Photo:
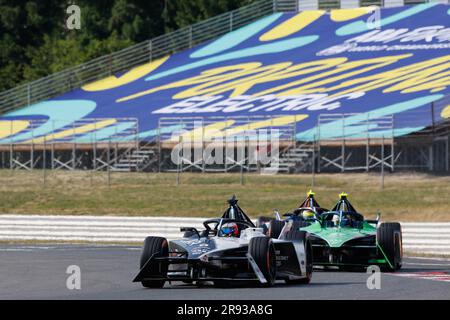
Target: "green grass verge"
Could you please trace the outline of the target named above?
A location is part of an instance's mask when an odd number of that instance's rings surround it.
[[[250,216],[271,215],[274,208],[283,213],[294,209],[304,197],[311,186],[311,175],[282,175],[266,176],[255,174],[245,175],[245,184],[241,186],[239,174],[214,174],[182,173],[180,180],[180,185],[176,185],[176,174],[164,173],[158,174],[136,173],[112,173],[109,186],[107,173],[94,173],[83,171],[70,172],[66,171],[51,172],[47,170],[45,180],[43,171],[37,170],[32,172],[0,170],[0,213],[34,214],[116,215],[139,216],[176,216],[213,217],[221,215],[226,206],[226,200],[234,193],[240,200],[239,204]],[[336,201],[340,192],[346,191],[355,208],[368,217],[374,217],[379,210],[384,220],[419,221],[450,221],[450,177],[439,177],[420,174],[407,175],[395,174],[386,176],[384,189],[380,189],[380,178],[378,174],[322,174],[316,175],[315,186],[316,198],[322,206],[330,208]]]

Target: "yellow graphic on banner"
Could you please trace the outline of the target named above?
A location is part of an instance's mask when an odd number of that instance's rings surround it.
[[[161,91],[163,90],[191,85],[198,83],[203,83],[211,81],[213,84],[215,80],[216,81],[220,82],[233,79],[240,71],[243,77],[248,72],[261,66],[262,64],[258,62],[254,62],[252,63],[247,63],[228,66],[221,67],[208,70],[202,72],[199,76],[188,78],[161,86],[159,87],[153,88],[117,99],[116,102],[123,102],[141,97],[152,93]]]
[[[444,118],[450,118],[450,105],[449,105],[443,109],[441,113],[441,117]]]
[[[260,121],[252,122],[234,127],[230,127],[235,123],[235,120],[231,120],[219,122],[204,126],[201,126],[193,130],[180,134],[182,135],[174,136],[169,140],[173,142],[188,141],[199,141],[217,138],[232,136],[251,130],[256,130],[264,128],[274,128],[283,126],[298,122],[308,118],[308,115],[304,114],[300,114],[298,115],[289,115]]]
[[[258,92],[252,94],[252,96],[263,96],[273,94],[280,96],[287,96],[300,94],[317,93],[323,93],[328,91],[325,85],[348,79],[364,73],[390,65],[402,59],[409,57],[411,55],[401,55],[399,56],[390,56],[352,61],[348,61],[344,58],[334,58],[315,61],[286,66],[279,63],[274,65],[258,67],[252,70],[238,71],[234,73],[234,81],[228,81],[218,78],[216,74],[213,79],[203,78],[201,84],[192,87],[178,93],[172,98],[177,99],[185,99],[190,97],[199,95],[212,96],[231,91],[229,97],[236,97],[244,94],[256,85],[292,78],[298,79],[278,86],[272,86],[268,89]],[[224,75],[229,80],[232,75],[230,71]],[[194,76],[193,83],[198,82]]]
[[[115,119],[108,119],[89,124],[83,125],[69,129],[59,132],[47,135],[47,136],[29,140],[24,143],[32,143],[37,144],[68,137],[71,137],[71,141],[75,138],[72,136],[83,134],[91,131],[98,130],[114,124],[118,121]]]
[[[339,85],[329,88],[329,90],[339,90],[349,86],[351,88],[340,92],[340,94],[344,94],[352,92],[369,91],[385,87],[388,87],[382,91],[385,93],[400,91],[402,93],[409,93],[430,90],[430,92],[435,92],[443,89],[450,85],[450,79],[448,76],[450,65],[450,55],[448,55],[410,65],[370,76],[355,79],[344,82]]]
[[[142,65],[131,70],[120,77],[111,76],[106,78],[86,85],[82,87],[83,90],[88,91],[101,91],[110,89],[118,87],[132,82],[149,74],[163,64],[170,57],[168,56],[143,65]]]
[[[185,99],[197,96],[213,96],[228,93],[230,98],[248,94],[249,90],[258,85],[265,85],[267,89],[250,94],[255,97],[264,96],[272,94],[279,97],[305,94],[332,93],[332,97],[340,96],[348,93],[363,92],[384,88],[384,93],[395,92],[407,93],[423,91],[438,92],[450,86],[450,55],[443,56],[415,63],[378,73],[374,71],[390,66],[402,60],[406,60],[413,54],[404,54],[351,61],[346,58],[331,58],[296,64],[289,62],[278,63],[265,66],[257,62],[246,63],[210,69],[196,76],[184,79],[158,87],[153,88],[118,99],[117,102],[123,102],[153,93],[169,89],[187,87],[174,95],[172,99]],[[276,86],[271,86],[267,84],[285,79],[283,84]],[[364,76],[369,72],[373,72],[372,76]],[[289,82],[290,78],[296,78]]]
[[[173,142],[184,141],[200,141],[204,139],[223,135],[222,130],[233,125],[235,122],[235,120],[229,120],[227,121],[218,122],[205,126],[201,126],[202,121],[199,121],[200,127],[190,131],[181,134],[181,135],[174,136],[169,140]]]
[[[307,118],[309,116],[305,114],[298,115],[291,115],[259,121],[239,126],[232,128],[226,130],[226,135],[228,136],[237,134],[243,132],[247,130],[255,130],[263,128],[275,127],[279,126],[283,126],[301,121]]]
[[[0,139],[6,138],[7,137],[18,133],[25,129],[30,125],[29,121],[21,120],[14,120],[10,121],[0,121]]]
[[[344,9],[339,9],[331,10],[330,16],[331,20],[335,21],[336,22],[341,22],[351,20],[372,12],[377,9],[375,8],[377,7],[360,7],[362,8]]]
[[[306,11],[302,12],[287,20],[277,26],[271,30],[263,34],[259,39],[261,41],[270,41],[282,38],[293,34],[301,30],[321,17],[325,12],[321,10],[314,10],[310,11]]]

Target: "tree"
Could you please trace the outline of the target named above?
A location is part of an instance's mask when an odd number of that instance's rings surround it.
[[[162,34],[237,8],[247,4],[253,0],[94,0],[37,0],[33,1],[21,0],[0,0],[0,92],[22,83],[31,81],[90,60]],[[81,30],[69,30],[64,26],[67,18],[66,9],[70,4],[77,4],[81,10]]]
[[[164,18],[166,26],[166,31],[172,31],[192,24],[238,8],[251,3],[254,0],[188,0],[190,1],[182,0],[166,0],[166,4],[164,14]]]

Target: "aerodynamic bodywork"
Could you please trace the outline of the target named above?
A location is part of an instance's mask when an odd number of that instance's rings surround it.
[[[253,281],[269,286],[279,279],[284,280],[288,283],[308,283],[312,275],[312,248],[307,236],[307,232],[286,226],[277,240],[266,236],[261,228],[256,228],[252,221],[237,204],[238,200],[234,197],[229,201],[229,206],[220,219],[209,219],[203,222],[204,230],[200,231],[192,227],[179,229],[184,233],[183,238],[171,241],[161,237],[146,237],[140,263],[141,269],[133,281],[142,283],[144,287],[156,288],[163,287],[166,281],[182,281],[186,283],[202,284],[209,281],[219,286],[227,285],[235,281]]]
[[[321,214],[320,218],[313,222],[308,226],[299,228],[300,230],[307,231],[310,235],[310,239],[313,249],[313,264],[324,266],[337,266],[343,269],[352,269],[374,265],[378,265],[387,270],[394,271],[401,268],[402,260],[402,236],[401,227],[398,222],[386,222],[380,223],[379,217],[375,220],[366,220],[363,215],[357,212],[349,201],[346,194],[342,193],[339,200],[332,210]]]

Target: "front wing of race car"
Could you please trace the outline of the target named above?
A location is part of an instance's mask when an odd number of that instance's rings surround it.
[[[350,240],[337,247],[330,246],[328,242],[317,236],[311,234],[310,238],[313,250],[313,264],[321,266],[345,266],[366,267],[370,265],[374,265],[387,266],[389,263],[381,249],[377,244],[375,235],[370,235]]]
[[[238,281],[255,281],[265,284],[267,281],[253,258],[248,252],[248,246],[241,246],[241,247],[225,250],[209,252],[195,258],[190,258],[187,252],[173,251],[169,251],[169,257],[156,257],[152,256],[145,264],[134,279],[133,282],[139,282],[149,280],[184,281],[213,281],[217,280]],[[295,243],[291,241],[274,240],[276,256],[276,261],[277,279],[300,279],[306,277],[305,267],[301,262],[304,257],[304,251],[301,253],[303,243]]]

